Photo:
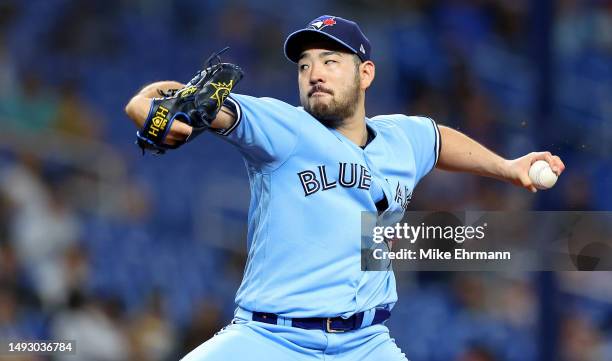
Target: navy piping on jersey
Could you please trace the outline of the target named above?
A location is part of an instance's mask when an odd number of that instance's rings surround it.
[[[434,152],[435,156],[434,163],[432,169],[433,170],[438,162],[439,156],[441,149],[441,139],[439,129],[435,121],[432,119],[428,117],[428,118],[432,123],[434,130],[435,135],[434,146]]]
[[[227,136],[238,126],[242,119],[242,111],[239,103],[230,97],[228,96],[225,101],[230,103],[226,105],[236,113],[236,120],[232,126],[226,129],[215,130],[217,131],[215,132],[223,136]]]
[[[362,149],[366,149],[365,148],[374,138],[374,131],[369,128],[370,127],[366,125],[367,137],[367,139],[365,145],[359,147]]]

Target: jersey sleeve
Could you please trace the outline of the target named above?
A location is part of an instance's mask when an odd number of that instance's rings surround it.
[[[439,130],[437,125],[433,119],[427,117],[398,115],[396,124],[398,125],[410,142],[414,155],[417,182],[431,171],[437,163],[441,148],[441,142]]]
[[[215,132],[230,143],[238,147],[246,160],[252,165],[260,168],[273,169],[280,165],[291,155],[299,139],[300,125],[296,115],[298,111],[296,107],[272,98],[260,98],[238,94],[231,94],[226,100],[225,105],[233,109],[238,117],[235,122],[230,128],[217,130]]]

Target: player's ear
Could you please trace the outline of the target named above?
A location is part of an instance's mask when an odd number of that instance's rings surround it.
[[[361,89],[367,89],[371,84],[375,77],[375,66],[373,62],[368,60],[359,65],[358,70],[360,74],[360,85]]]

